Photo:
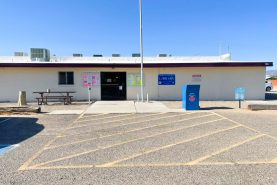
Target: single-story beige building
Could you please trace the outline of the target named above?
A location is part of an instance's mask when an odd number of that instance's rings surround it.
[[[136,100],[140,93],[140,58],[136,57],[81,57],[59,58],[51,59],[51,62],[33,62],[27,57],[0,57],[0,102],[16,102],[18,98],[18,91],[27,91],[27,101],[36,101],[35,98],[39,95],[32,93],[38,91],[45,91],[49,89],[52,91],[74,91],[73,99],[78,100],[88,100],[88,88],[91,87],[91,98],[97,100]],[[144,86],[145,98],[148,93],[149,100],[182,100],[182,86],[189,84],[200,84],[200,100],[235,100],[235,88],[240,87],[244,87],[246,91],[245,99],[250,100],[264,100],[265,96],[265,83],[266,67],[274,65],[272,62],[250,61],[232,61],[229,57],[216,56],[214,57],[144,57]]]

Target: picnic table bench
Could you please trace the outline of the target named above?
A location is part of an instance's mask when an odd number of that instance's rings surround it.
[[[38,103],[38,105],[42,105],[43,104],[47,105],[48,104],[48,100],[61,100],[65,103],[63,104],[66,105],[71,104],[73,96],[69,94],[74,93],[76,92],[72,91],[49,91],[51,92],[42,91],[40,92],[34,92],[32,93],[39,94],[40,94],[40,97],[37,97],[36,99]]]

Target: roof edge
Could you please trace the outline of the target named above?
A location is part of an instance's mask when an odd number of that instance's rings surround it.
[[[157,67],[161,68],[168,67],[269,67],[273,66],[273,62],[221,62],[223,63],[216,62],[213,62],[209,63],[145,63],[144,66],[146,68],[153,68]],[[62,67],[94,67],[98,68],[102,67],[123,68],[139,68],[141,64],[137,63],[130,64],[126,63],[52,63],[48,62],[50,63],[0,63],[0,67]]]

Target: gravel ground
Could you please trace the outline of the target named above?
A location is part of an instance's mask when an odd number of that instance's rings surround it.
[[[86,110],[89,105],[87,102],[74,102],[70,105],[64,105],[63,103],[53,102],[46,105],[41,105],[41,111],[44,113],[48,113],[52,111],[61,110]],[[17,105],[17,103],[0,103],[0,107],[16,107]],[[32,103],[28,103],[28,106],[38,107],[37,103],[33,102]]]
[[[277,184],[277,164],[274,160],[277,156],[277,122],[276,111],[264,111],[252,112],[247,110],[229,109],[217,109],[213,111],[205,111],[181,113],[127,114],[84,115],[80,117],[72,115],[48,115],[44,114],[16,117],[10,117],[1,116],[0,123],[6,119],[11,118],[0,125],[0,144],[18,144],[20,146],[0,157],[0,184],[82,184],[227,184]],[[178,103],[171,102],[169,106],[179,107]]]

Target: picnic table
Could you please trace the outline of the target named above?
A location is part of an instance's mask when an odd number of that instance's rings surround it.
[[[42,105],[43,104],[47,105],[48,104],[48,100],[52,99],[57,100],[63,100],[64,104],[67,105],[72,103],[72,98],[73,96],[69,94],[77,93],[74,91],[36,91],[38,92],[33,92],[34,94],[38,94],[41,96],[37,98],[36,98],[38,102],[38,105]]]

